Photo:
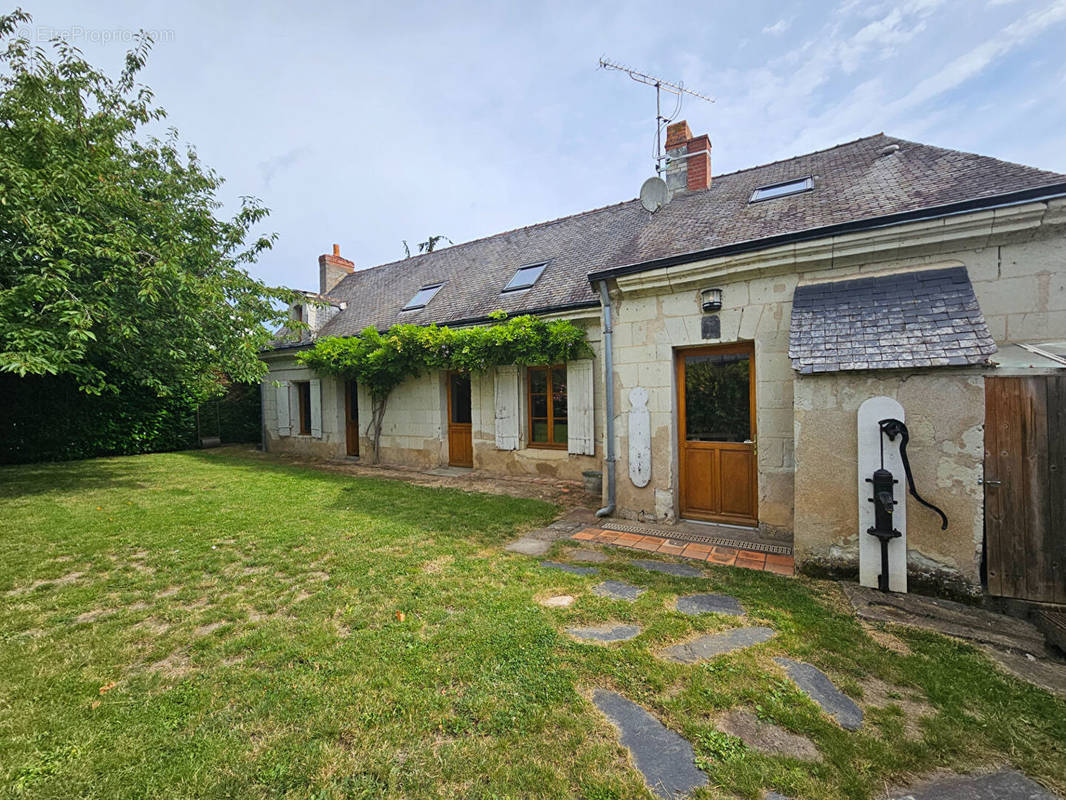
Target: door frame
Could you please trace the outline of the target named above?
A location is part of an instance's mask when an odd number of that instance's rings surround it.
[[[473,468],[472,423],[453,423],[453,403],[452,382],[453,376],[465,374],[468,381],[472,379],[469,373],[461,373],[457,371],[448,371],[446,375],[447,413],[448,465],[453,466]],[[460,433],[465,432],[466,437],[470,442],[470,462],[456,463],[451,445],[453,428]],[[471,420],[472,418],[472,383],[471,385]]]
[[[678,518],[746,527],[757,527],[759,523],[759,501],[758,482],[759,478],[758,455],[757,412],[755,346],[754,340],[729,343],[679,348],[674,349],[674,378],[676,385],[676,422],[677,504]],[[683,494],[685,483],[685,463],[684,450],[686,446],[685,403],[685,378],[684,359],[689,356],[708,354],[726,354],[745,353],[749,355],[749,408],[752,448],[752,501],[754,512],[751,521],[741,521],[713,515],[686,513]]]
[[[360,457],[360,437],[358,415],[358,392],[356,382],[352,380],[344,380],[344,387],[345,398],[344,409],[345,451],[348,457]],[[352,436],[353,418],[352,412],[355,408],[354,437]]]

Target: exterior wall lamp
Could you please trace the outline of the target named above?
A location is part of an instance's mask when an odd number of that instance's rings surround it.
[[[722,306],[722,299],[723,293],[721,288],[708,288],[700,291],[701,308],[705,312],[715,312],[721,310]]]

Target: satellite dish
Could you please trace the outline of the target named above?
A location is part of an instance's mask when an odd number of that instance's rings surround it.
[[[644,209],[650,213],[654,213],[667,203],[669,198],[667,185],[664,180],[658,177],[651,177],[644,182],[640,191],[640,201]]]

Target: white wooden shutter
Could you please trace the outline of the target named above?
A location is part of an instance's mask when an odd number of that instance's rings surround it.
[[[518,367],[514,365],[496,367],[495,382],[495,430],[496,448],[502,450],[518,450],[520,424],[519,409]]]
[[[594,363],[591,358],[567,362],[567,410],[568,424],[567,449],[569,453],[595,455],[594,418]]]
[[[313,438],[322,438],[322,422],[321,379],[311,379],[309,388],[310,400],[311,434]]]
[[[291,435],[291,425],[289,395],[289,381],[280,381],[276,387],[276,398],[278,435],[284,437]]]

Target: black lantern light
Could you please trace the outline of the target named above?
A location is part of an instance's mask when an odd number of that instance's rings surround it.
[[[708,288],[700,291],[701,307],[704,312],[716,312],[722,309],[722,289],[718,288]]]

